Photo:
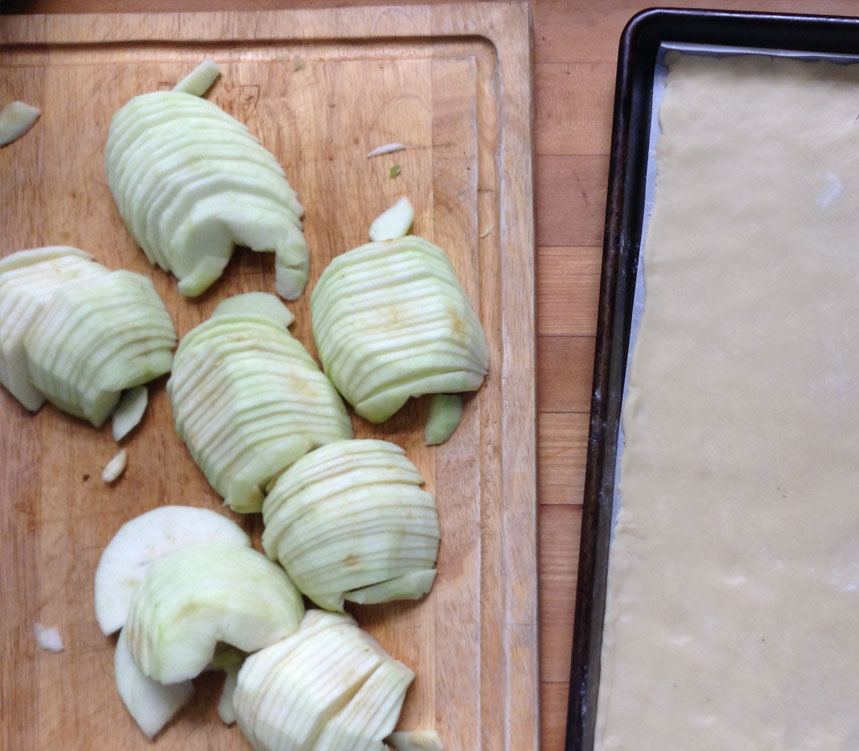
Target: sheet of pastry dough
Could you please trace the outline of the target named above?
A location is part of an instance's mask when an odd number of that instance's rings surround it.
[[[631,751],[857,751],[859,742],[859,66],[761,56],[710,57],[672,53],[660,118],[655,199],[644,251],[645,304],[634,350],[623,412],[625,438],[620,487],[622,501],[611,549],[595,748]]]

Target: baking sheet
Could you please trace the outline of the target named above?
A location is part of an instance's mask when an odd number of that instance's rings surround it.
[[[649,142],[644,194],[644,210],[641,233],[642,241],[638,256],[638,266],[635,283],[623,392],[624,400],[627,392],[630,364],[644,307],[645,289],[643,269],[646,263],[645,250],[648,224],[655,200],[655,192],[658,169],[656,151],[661,132],[659,121],[659,112],[665,92],[668,69],[664,58],[671,50],[689,54],[718,57],[741,55],[755,55],[767,57],[785,57],[812,62],[822,60],[844,64],[859,63],[859,55],[830,55],[781,49],[771,49],[726,45],[716,45],[666,42],[661,44],[657,52],[651,88],[652,98],[649,131]],[[619,426],[615,471],[614,492],[612,506],[612,537],[622,502],[620,490],[620,473],[625,442],[622,421]]]
[[[614,521],[619,456],[623,449],[620,421],[621,400],[626,384],[627,361],[636,333],[644,298],[643,275],[639,275],[639,249],[652,202],[655,178],[652,154],[658,138],[658,109],[664,87],[664,53],[671,48],[704,54],[763,54],[856,62],[855,41],[859,26],[856,19],[677,9],[653,9],[641,12],[630,21],[621,37],[615,103],[592,404],[577,591],[566,741],[567,751],[592,751],[593,742],[609,547]]]

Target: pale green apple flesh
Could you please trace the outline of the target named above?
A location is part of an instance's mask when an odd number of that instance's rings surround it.
[[[133,595],[143,580],[151,564],[170,553],[204,542],[219,542],[250,548],[250,539],[243,529],[228,518],[208,509],[169,505],[156,508],[138,516],[122,525],[105,548],[97,566],[94,579],[95,613],[101,630],[108,635],[120,629],[125,624]]]
[[[91,261],[91,256],[83,251],[65,246],[54,246],[16,252],[0,260],[0,382],[30,411],[36,411],[45,400],[44,394],[32,384],[24,342],[27,333],[59,287],[80,280],[89,280],[109,272],[104,267]]]
[[[125,224],[150,261],[175,274],[181,293],[195,297],[209,287],[222,273],[236,244],[275,254],[276,292],[290,300],[299,297],[307,281],[308,251],[301,226],[302,207],[276,159],[248,132],[247,128],[201,96],[218,74],[217,66],[207,60],[173,89],[136,96],[113,115],[105,149],[105,168],[109,186]]]
[[[119,441],[138,425],[144,414],[148,401],[148,390],[146,386],[140,385],[131,388],[124,392],[113,413],[112,426],[112,432],[115,440]]]
[[[174,90],[183,91],[198,96],[203,96],[213,83],[220,73],[220,68],[212,61],[207,59],[196,68],[178,83],[174,86]]]
[[[476,390],[481,385],[489,364],[488,346],[480,322],[445,252],[420,237],[409,236],[399,239],[367,244],[337,256],[325,269],[311,295],[313,334],[324,371],[358,414],[373,422],[383,422],[396,412],[409,397],[432,393],[452,393]]]
[[[395,725],[406,690],[414,676],[408,668],[392,658],[348,616],[309,610],[299,629],[291,636],[249,657],[239,673],[234,702],[238,725],[258,751],[320,751],[382,749],[381,740]]]
[[[120,633],[114,656],[114,666],[115,680],[118,692],[125,706],[146,736],[151,739],[166,725],[179,710],[189,702],[194,693],[194,687],[191,679],[169,684],[162,684],[146,676],[137,666],[129,654],[124,628]]]
[[[3,107],[0,111],[0,146],[4,146],[18,139],[31,129],[42,112],[38,108],[20,101],[13,101]]]
[[[457,394],[434,394],[430,399],[427,422],[425,428],[425,445],[440,445],[447,441],[461,422],[463,410],[463,401],[461,396]]]
[[[339,395],[304,348],[285,328],[293,316],[275,296],[254,292],[222,301],[211,318],[188,333],[179,345],[167,389],[171,399],[176,429],[211,484],[233,509],[240,512],[259,512],[267,485],[288,466],[315,447],[352,436],[351,423]]]
[[[390,747],[396,751],[443,751],[443,746],[437,732],[433,730],[419,730],[415,731],[398,731],[391,734],[385,741]]]
[[[228,543],[211,542],[197,544],[166,555],[151,564],[143,581],[133,594],[125,630],[129,651],[134,661],[146,675],[162,683],[173,683],[197,676],[210,662],[220,641],[247,652],[254,652],[285,638],[297,629],[304,612],[301,595],[281,568],[253,549]]]
[[[408,233],[414,218],[414,208],[408,198],[403,196],[392,206],[379,215],[372,223],[369,230],[369,239],[374,242],[396,239],[403,237]]]
[[[169,371],[176,339],[172,321],[149,278],[127,271],[115,271],[100,275],[97,286],[85,279],[60,285],[27,329],[24,340],[29,375],[33,386],[64,412],[89,420],[96,427],[102,425],[118,403],[122,391],[147,382]]]
[[[420,487],[424,480],[401,448],[389,442],[374,440],[345,440],[327,444],[296,461],[273,484],[262,508],[264,522],[263,547],[270,558],[279,560],[300,590],[317,604],[326,609],[342,611],[344,599],[367,603],[417,598],[428,592],[434,578],[439,541],[438,517],[433,496]]]

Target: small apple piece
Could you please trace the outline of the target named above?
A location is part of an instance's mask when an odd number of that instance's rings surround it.
[[[403,196],[392,206],[379,215],[372,223],[369,230],[369,238],[375,242],[401,238],[408,234],[414,218],[414,208],[408,198]]]
[[[175,85],[173,91],[181,91],[198,96],[203,96],[209,89],[220,74],[220,68],[212,60],[206,59],[190,73]]]
[[[151,739],[167,724],[177,712],[189,702],[194,693],[194,686],[191,679],[171,684],[162,684],[146,676],[133,661],[128,651],[124,628],[120,633],[115,651],[114,660],[115,681],[119,695],[130,714],[147,737]]]
[[[224,667],[225,678],[218,706],[218,715],[224,724],[231,725],[236,722],[236,715],[233,702],[240,666],[240,664]]]
[[[415,731],[398,731],[391,734],[385,741],[389,745],[396,751],[443,751],[443,746],[437,732],[433,730],[419,730]]]
[[[128,454],[127,449],[123,448],[107,463],[102,473],[102,479],[105,483],[110,484],[116,481],[124,471],[127,465]]]
[[[224,516],[208,509],[185,506],[162,506],[147,512],[123,524],[105,548],[96,570],[94,586],[96,618],[104,635],[110,635],[125,625],[133,594],[143,580],[151,564],[166,555],[189,546],[205,542],[219,542],[250,548],[250,538],[238,525]]]
[[[41,113],[39,109],[20,101],[14,101],[4,106],[0,113],[0,146],[4,146],[16,140],[25,134],[35,123]]]
[[[151,564],[143,581],[133,594],[125,629],[129,652],[133,660],[146,675],[162,683],[174,683],[195,677],[211,662],[219,641],[230,644],[246,652],[254,652],[293,634],[305,612],[301,595],[281,568],[253,549],[226,543],[211,542],[194,545],[169,554]]]
[[[51,652],[58,653],[63,651],[63,646],[62,639],[57,628],[48,628],[37,622],[34,625],[34,635],[38,646],[42,649]]]
[[[427,422],[425,428],[425,445],[439,445],[445,443],[453,433],[461,422],[463,410],[463,401],[461,396],[457,394],[434,394],[430,399]]]
[[[146,386],[140,385],[127,390],[122,396],[113,414],[112,430],[114,438],[117,442],[125,437],[141,420],[148,402],[148,391]]]
[[[332,442],[305,455],[284,471],[274,483],[262,506],[264,524],[263,547],[270,558],[279,560],[299,589],[319,606],[341,612],[345,601],[356,596],[361,603],[418,598],[427,592],[433,582],[440,535],[434,496],[420,487],[424,479],[400,447],[386,441],[355,439]]]

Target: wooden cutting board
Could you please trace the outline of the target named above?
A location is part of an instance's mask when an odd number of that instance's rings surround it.
[[[0,151],[0,255],[46,244],[70,244],[86,249],[109,268],[128,268],[152,277],[182,335],[207,317],[220,299],[238,292],[273,289],[273,255],[238,251],[220,281],[198,299],[182,298],[172,277],[149,265],[124,228],[105,183],[102,151],[112,113],[133,95],[172,85],[206,56],[220,63],[222,76],[208,97],[243,122],[280,160],[306,209],[305,227],[312,263],[309,291],[331,257],[366,241],[369,222],[404,193],[416,206],[414,230],[447,250],[486,330],[491,352],[490,374],[479,392],[467,399],[464,422],[446,445],[428,449],[421,441],[428,400],[416,399],[382,427],[353,417],[357,436],[385,437],[404,446],[437,497],[443,536],[435,587],[423,601],[353,609],[360,623],[417,673],[399,725],[405,729],[435,727],[450,750],[529,751],[538,747],[537,639],[531,40],[528,7],[488,3],[470,6],[425,6],[198,14],[0,17],[0,103],[17,98],[40,107],[44,114],[30,133]],[[130,457],[125,475],[110,488],[100,480],[101,469],[117,450],[108,425],[99,431],[48,406],[32,416],[0,389],[0,574],[2,661],[0,669],[0,747],[7,749],[145,749],[151,746],[128,716],[113,686],[113,639],[102,636],[93,614],[93,574],[103,548],[124,521],[161,504],[187,504],[222,510],[259,538],[260,516],[238,517],[222,507],[175,432],[162,378],[150,385],[150,404],[142,424],[123,442]],[[157,737],[156,749],[249,749],[236,727],[227,728],[216,719],[220,673],[197,678],[197,698]],[[314,353],[307,294],[290,306],[297,319],[291,331]],[[33,623],[58,627],[66,648],[59,655],[37,650]],[[367,159],[370,149],[394,141],[406,144],[406,152]]]

